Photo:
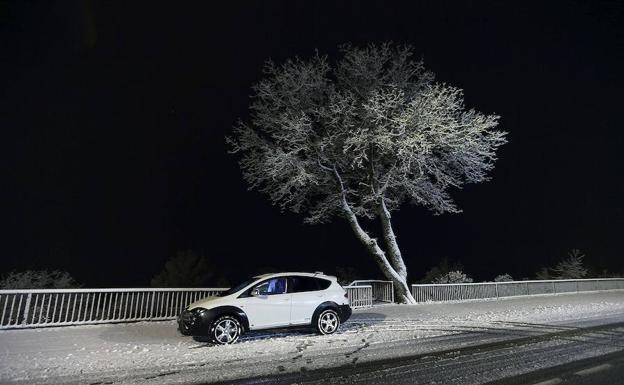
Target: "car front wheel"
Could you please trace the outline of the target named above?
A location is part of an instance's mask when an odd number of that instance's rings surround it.
[[[340,325],[340,319],[337,312],[333,309],[323,310],[319,316],[316,324],[316,328],[319,333],[325,335],[329,334],[333,334],[337,330]]]
[[[213,322],[211,329],[211,336],[213,341],[218,344],[224,345],[228,344],[232,344],[236,342],[242,333],[242,328],[240,322],[233,316],[226,315],[220,317]]]

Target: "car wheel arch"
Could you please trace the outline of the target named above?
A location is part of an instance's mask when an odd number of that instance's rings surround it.
[[[215,320],[222,316],[228,315],[237,318],[243,328],[244,331],[249,331],[249,320],[245,312],[241,308],[234,306],[228,305],[220,306],[210,309],[211,312],[213,312]]]
[[[339,305],[332,301],[326,301],[317,306],[315,310],[311,319],[311,325],[315,325],[318,321],[318,318],[322,312],[326,310],[331,309],[337,312],[339,312]]]

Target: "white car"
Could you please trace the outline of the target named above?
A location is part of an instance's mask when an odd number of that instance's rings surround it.
[[[222,293],[217,297],[210,297],[191,303],[178,317],[179,329],[183,335],[208,336],[217,344],[230,344],[236,342],[244,331],[307,325],[313,326],[320,334],[332,334],[339,328],[340,324],[348,319],[352,313],[346,292],[338,283],[336,277],[324,275],[320,273],[278,273],[257,276]]]

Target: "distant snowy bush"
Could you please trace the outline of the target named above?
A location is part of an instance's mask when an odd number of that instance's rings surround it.
[[[560,262],[552,269],[553,275],[556,279],[578,279],[586,277],[588,273],[587,269],[583,263],[584,253],[583,255],[579,249],[573,249],[568,253],[568,257]]]
[[[553,267],[542,267],[536,274],[536,278],[541,280],[562,279],[576,279],[587,278],[589,273],[587,268],[584,264],[583,259],[585,256],[579,249],[573,249],[568,253],[568,257],[562,260]]]
[[[27,271],[17,272],[13,271],[2,277],[0,281],[0,289],[51,289],[68,288],[81,287],[68,272],[57,270],[52,271],[44,270],[25,270]]]
[[[474,280],[461,271],[451,271],[447,273],[439,276],[434,279],[434,284],[457,283],[472,283]]]
[[[513,277],[509,274],[505,273],[507,274],[502,274],[497,276],[494,278],[494,282],[508,282],[513,281]]]
[[[435,283],[437,278],[447,275],[452,271],[463,271],[464,267],[460,262],[456,261],[451,261],[448,257],[444,257],[440,259],[439,264],[431,268],[426,272],[424,277],[418,282],[424,284]]]

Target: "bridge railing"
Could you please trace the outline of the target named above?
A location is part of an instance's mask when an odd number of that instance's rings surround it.
[[[356,285],[352,286],[351,285],[343,287],[347,292],[350,306],[355,309],[360,308],[372,307],[373,303],[373,287],[370,285]]]
[[[372,290],[372,300],[377,302],[381,302],[394,303],[394,294],[393,283],[392,281],[376,280],[355,280],[348,285],[351,286],[371,286]]]
[[[228,289],[220,288],[199,288],[195,289],[177,288],[158,289],[154,288],[134,288],[130,289],[51,289],[29,290],[0,290],[0,329],[32,327],[123,322],[146,320],[164,320],[173,319],[189,304],[204,297],[213,296]]]
[[[624,278],[605,278],[599,279],[557,280],[543,280],[475,283],[437,284],[424,284],[412,285],[412,294],[417,302],[457,301],[463,300],[497,298],[517,296],[579,292],[624,289]]]
[[[178,313],[189,304],[202,298],[214,296],[227,289],[223,288],[175,288],[171,289],[133,288],[131,289],[52,289],[30,290],[0,290],[0,329],[124,322],[147,320],[165,320],[174,319]],[[526,295],[550,294],[604,290],[624,289],[624,278],[606,279],[552,280],[499,282],[449,284],[411,285],[412,293],[417,302],[444,301],[497,298]],[[391,281],[359,280],[345,287],[352,308],[372,307],[374,302],[394,302],[393,286]]]
[[[75,325],[173,319],[189,304],[203,298],[217,295],[227,288],[168,288],[164,289],[154,288],[130,288],[126,289],[44,289],[22,290],[0,290],[0,329],[9,329],[35,327]],[[373,285],[359,285],[346,288],[352,308],[363,308],[373,306]]]

